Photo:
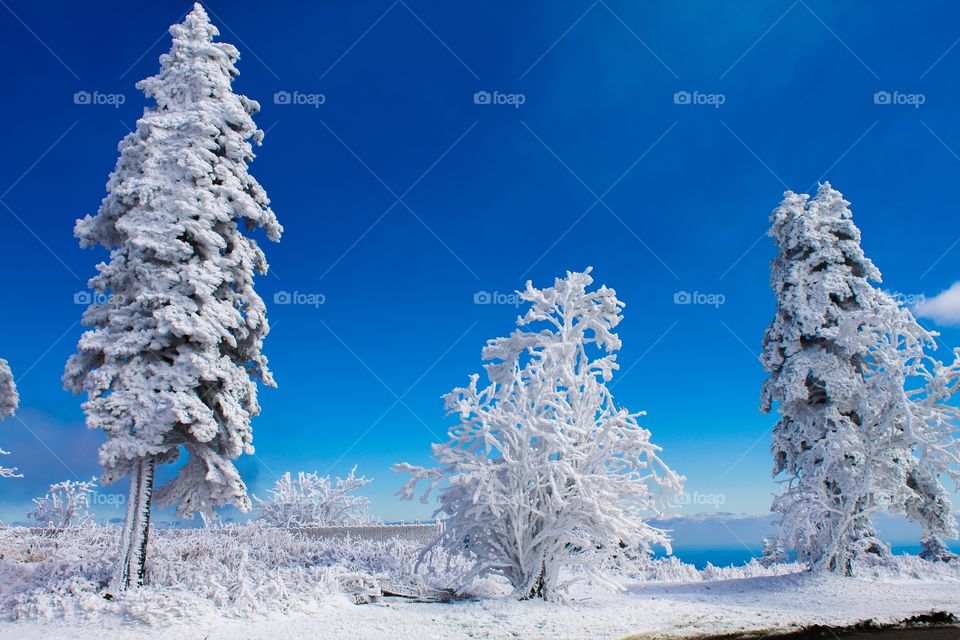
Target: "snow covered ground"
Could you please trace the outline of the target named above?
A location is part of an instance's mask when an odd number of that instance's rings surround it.
[[[611,594],[586,588],[577,590],[575,599],[568,603],[519,602],[506,598],[490,598],[455,604],[430,604],[402,602],[356,606],[345,597],[334,597],[318,612],[270,616],[254,620],[209,619],[160,627],[147,627],[100,620],[83,624],[4,623],[0,628],[0,638],[43,640],[87,638],[182,640],[188,639],[233,640],[249,638],[304,639],[372,639],[413,640],[457,638],[520,638],[583,639],[622,638],[641,633],[669,636],[776,627],[795,627],[810,624],[845,624],[867,619],[893,621],[932,610],[960,613],[960,581],[900,579],[879,581],[825,578],[793,575],[687,583],[633,585],[626,594]]]
[[[32,534],[26,529],[0,529],[0,639],[46,640],[99,638],[144,640],[335,639],[551,638],[623,638],[642,633],[671,636],[814,624],[842,625],[868,619],[890,622],[934,610],[960,614],[960,567],[930,564],[913,557],[900,558],[897,570],[864,568],[856,580],[798,573],[795,565],[693,568],[676,560],[638,561],[619,570],[626,591],[617,594],[586,583],[575,586],[566,604],[510,600],[508,585],[489,580],[478,584],[475,599],[448,604],[431,604],[392,599],[373,604],[355,605],[351,594],[370,586],[437,586],[444,577],[433,568],[414,569],[417,545],[403,542],[316,540],[276,530],[241,527],[234,530],[158,532],[152,542],[151,586],[129,595],[106,597],[116,532],[105,526],[55,536]]]

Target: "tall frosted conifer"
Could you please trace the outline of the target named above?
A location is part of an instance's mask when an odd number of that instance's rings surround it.
[[[957,384],[956,367],[945,367],[925,352],[935,347],[933,336],[888,294],[878,288],[880,273],[860,247],[861,234],[841,193],[824,183],[814,198],[789,192],[771,216],[771,234],[780,249],[772,266],[771,283],[776,296],[777,313],[764,338],[762,360],[769,377],[762,390],[762,411],[770,411],[776,402],[780,417],[773,434],[774,475],[782,478],[785,488],[774,500],[773,510],[779,514],[778,531],[769,548],[777,553],[791,551],[812,568],[850,575],[855,562],[882,562],[890,556],[889,548],[877,538],[870,517],[880,511],[903,513],[923,526],[927,550],[943,555],[942,537],[956,535],[949,498],[937,477],[943,473],[955,477],[959,460],[954,447],[957,410],[946,403]]]
[[[218,506],[233,505],[244,511],[251,507],[246,488],[232,461],[242,454],[253,452],[250,419],[259,413],[257,382],[275,386],[260,347],[269,329],[264,304],[253,288],[254,274],[268,271],[264,254],[248,232],[262,230],[271,241],[279,241],[282,230],[259,183],[248,173],[247,165],[254,157],[251,143],[260,144],[263,134],[250,117],[260,109],[257,102],[231,92],[239,53],[233,45],[213,41],[218,32],[198,3],[181,24],[171,27],[172,49],[160,58],[160,73],[136,85],[157,104],[147,108],[134,131],[119,144],[120,155],[98,213],[79,220],[74,231],[83,247],[103,246],[111,252],[109,262],[100,264],[89,285],[107,300],[92,303],[82,317],[87,330],[67,364],[64,380],[67,389],[88,395],[83,405],[89,427],[102,429],[108,437],[99,454],[105,484],[130,476],[130,497],[123,536],[118,580],[121,587],[143,583],[151,503],[174,504],[180,517],[211,513]],[[188,457],[174,480],[154,491],[156,465],[175,461],[181,454]]]

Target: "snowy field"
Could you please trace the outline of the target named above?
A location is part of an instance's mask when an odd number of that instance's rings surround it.
[[[371,604],[355,604],[356,594],[386,590],[408,593],[431,593],[459,568],[440,557],[416,568],[419,545],[410,541],[340,540],[310,538],[275,529],[252,527],[155,533],[149,586],[114,598],[108,586],[114,557],[116,528],[94,526],[51,536],[16,527],[0,530],[0,579],[2,583],[0,638],[48,639],[87,638],[135,639],[342,638],[432,639],[437,638],[622,638],[649,632],[663,637],[814,624],[848,624],[868,619],[891,622],[933,610],[960,614],[960,568],[944,564],[932,565],[912,557],[900,557],[897,570],[862,568],[857,579],[799,573],[797,565],[696,569],[675,559],[626,561],[612,570],[626,590],[616,593],[584,582],[573,587],[566,603],[513,600],[509,585],[491,579],[477,582],[468,599],[451,603],[423,603],[388,597]]]
[[[233,91],[240,58],[198,2],[170,30],[172,45],[156,72],[135,85],[149,103],[123,140],[100,207],[71,224],[80,247],[96,249],[70,312],[85,328],[63,370],[46,379],[81,397],[86,426],[101,433],[97,477],[84,482],[19,416],[19,383],[77,327],[77,322],[51,344],[41,331],[6,331],[15,340],[36,339],[33,355],[13,347],[14,370],[0,358],[0,419],[13,416],[75,478],[54,484],[26,515],[38,528],[0,527],[0,639],[241,639],[646,638],[793,630],[812,625],[890,624],[926,614],[960,618],[960,557],[949,550],[960,531],[951,500],[960,485],[960,348],[948,349],[917,317],[960,326],[960,281],[933,299],[890,291],[863,247],[849,202],[825,177],[879,123],[878,119],[830,166],[830,156],[791,164],[827,169],[812,195],[788,190],[768,219],[776,253],[769,270],[775,314],[755,354],[756,331],[772,310],[756,294],[728,281],[731,304],[719,324],[759,362],[731,361],[705,326],[678,316],[661,336],[670,291],[613,234],[598,225],[569,235],[600,244],[564,247],[563,260],[600,258],[603,269],[546,258],[590,210],[601,203],[680,284],[698,282],[691,271],[681,278],[630,226],[658,214],[710,235],[670,234],[660,250],[683,249],[676,263],[713,272],[739,253],[716,284],[762,241],[740,250],[759,229],[692,224],[705,196],[730,192],[686,176],[674,183],[696,200],[637,192],[630,225],[602,200],[681,120],[677,120],[598,197],[567,163],[521,118],[520,123],[597,201],[554,241],[556,218],[524,219],[522,181],[494,187],[515,200],[506,219],[457,210],[472,198],[437,199],[451,219],[490,224],[460,230],[483,279],[403,199],[481,122],[477,118],[399,197],[323,119],[314,119],[396,199],[354,243],[335,218],[355,218],[347,174],[331,174],[318,201],[314,182],[296,178],[305,157],[274,155],[270,175],[285,203],[305,183],[306,203],[336,203],[315,242],[292,212],[293,244],[265,251],[262,241],[279,242],[284,230],[264,189],[247,169],[266,133],[254,120],[261,103]],[[746,382],[763,368],[760,411],[770,415],[774,530],[762,536],[764,561],[723,568],[650,555],[670,548],[675,512],[742,501],[766,512],[769,471],[744,468],[724,479],[766,436],[739,450],[755,419],[725,411],[745,400],[714,382]],[[477,280],[455,281],[402,231],[391,230],[393,244],[356,265],[392,260],[390,270],[339,267],[345,279],[331,285],[330,320],[353,344],[321,324],[396,400],[363,431],[380,391],[333,357],[304,321],[283,314],[324,305],[323,292],[273,290],[253,284],[271,274],[291,289],[311,280],[286,281],[267,265],[268,253],[298,267],[316,255],[325,277],[399,203]],[[292,330],[278,337],[278,379],[293,380],[272,402],[287,403],[262,429],[277,460],[315,462],[354,455],[365,465],[382,466],[386,451],[405,480],[398,497],[435,507],[433,525],[392,529],[371,513],[356,466],[342,479],[303,470],[283,472],[264,501],[251,494],[257,479],[252,421],[261,414],[260,390],[277,386],[264,349],[270,311]],[[508,257],[541,254],[519,277],[537,276],[511,295],[516,319],[472,317],[494,299],[473,287],[516,282]],[[898,246],[878,254],[899,267],[889,283],[908,284],[915,252],[939,254],[914,286],[955,247],[917,247],[914,237],[935,227],[919,218]],[[403,399],[422,382],[433,390],[442,378],[447,425],[429,424]],[[907,520],[923,557],[894,555],[875,524],[881,514]],[[51,146],[48,120],[38,116],[40,148],[21,158],[1,201],[82,121],[78,118]],[[429,135],[414,141],[367,135],[394,160],[406,164],[445,132],[428,122]],[[34,483],[50,473],[25,446],[0,471],[2,481]],[[670,365],[643,363],[634,389],[614,387],[684,319],[688,339],[667,343]],[[398,4],[479,81],[480,77],[405,1],[397,0],[323,74],[330,72]],[[76,421],[43,405],[50,392],[32,379],[23,387],[25,408],[55,425]],[[599,3],[679,81],[679,77],[604,0],[597,0],[520,76],[521,80]],[[799,3],[879,81],[880,77],[804,2],[797,0],[719,77],[720,81]],[[727,294],[674,291],[673,313],[693,304],[720,311]],[[317,109],[325,96],[261,86],[292,118],[302,95]],[[125,511],[122,528],[95,524],[90,503],[101,496]],[[61,450],[80,469],[94,461],[68,429],[54,429]],[[427,442],[389,414],[400,404],[438,439],[424,464]],[[201,515],[203,529],[156,528],[157,508],[170,506],[179,522]],[[6,204],[0,203],[79,281],[75,254],[56,252]],[[399,396],[359,353],[402,377],[420,376]],[[103,94],[119,109],[127,95],[79,91],[73,102],[93,106]],[[91,212],[100,189],[56,205]],[[462,349],[477,349],[476,327],[493,332],[467,370]],[[81,78],[2,0],[0,4],[76,78]],[[36,291],[65,291],[52,281],[20,282],[32,302]],[[765,161],[722,119],[723,128],[787,188]],[[747,260],[740,281],[758,282],[767,268]],[[222,526],[219,514],[236,510],[252,518],[247,524]],[[386,309],[403,318],[385,335],[375,323]],[[127,498],[94,490],[129,477]],[[473,103],[494,110],[501,92],[478,91]],[[693,109],[700,91],[674,93],[674,106]],[[900,103],[900,91],[874,93],[874,105]],[[360,74],[360,96],[388,86]],[[54,295],[42,314],[66,326]],[[17,276],[35,263],[26,253],[10,261]],[[688,147],[661,168],[690,167]],[[879,243],[875,214],[867,208],[869,243]],[[287,424],[283,416],[310,414],[317,424]],[[90,136],[60,166],[76,167]],[[350,444],[324,437],[333,430],[359,436]],[[353,31],[337,12],[327,31]],[[443,331],[471,321],[453,344]],[[421,374],[417,362],[436,351],[443,353]],[[655,396],[649,420],[635,401]],[[61,175],[46,174],[38,189],[63,183]],[[486,161],[460,175],[483,178]],[[291,140],[312,129],[284,125]],[[49,233],[68,235],[62,216]],[[281,122],[269,106],[260,123]],[[713,196],[743,211],[744,200]],[[747,546],[721,517],[719,522],[741,546]],[[741,183],[749,174],[721,169]]]

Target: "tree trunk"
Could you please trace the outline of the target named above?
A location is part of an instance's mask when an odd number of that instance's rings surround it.
[[[145,568],[155,467],[155,458],[149,457],[141,460],[135,464],[130,476],[130,487],[126,517],[121,542],[118,582],[119,589],[124,590],[134,586],[143,586],[145,578]]]
[[[545,595],[545,567],[541,564],[541,568],[528,593],[523,596],[520,600],[530,600],[535,598],[544,599]]]

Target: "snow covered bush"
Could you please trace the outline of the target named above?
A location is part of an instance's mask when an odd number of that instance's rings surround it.
[[[19,403],[19,396],[15,385],[13,376],[8,363],[5,359],[0,358],[0,420],[13,415],[17,408]],[[23,477],[17,473],[17,468],[11,468],[0,465],[0,478],[10,478]],[[0,448],[0,455],[8,455],[8,452]]]
[[[697,569],[694,565],[683,562],[675,556],[653,558],[647,555],[632,558],[620,557],[611,566],[611,570],[617,572],[626,579],[637,582],[684,583],[776,576],[801,572],[805,566],[795,563],[764,563],[753,557],[747,564],[719,567],[709,563],[702,569]]]
[[[776,403],[780,415],[773,436],[774,476],[782,476],[785,489],[774,499],[773,510],[779,514],[777,538],[767,541],[768,553],[793,553],[810,568],[852,575],[854,566],[890,562],[890,549],[876,537],[870,516],[882,510],[903,513],[923,526],[927,549],[936,553],[944,537],[957,535],[948,495],[937,479],[942,473],[957,478],[956,423],[957,409],[947,404],[957,385],[957,367],[946,367],[927,355],[925,349],[935,349],[934,335],[921,328],[910,313],[877,286],[881,274],[860,248],[860,232],[842,195],[825,182],[814,198],[789,192],[771,217],[771,233],[780,248],[772,266],[771,283],[776,295],[777,315],[764,336],[762,363],[770,376],[763,386],[761,409],[768,413]]]
[[[50,486],[47,494],[40,498],[32,499],[35,505],[34,509],[27,513],[27,517],[35,522],[38,527],[56,529],[87,524],[92,521],[89,497],[97,486],[95,477],[89,481],[64,481]]]
[[[260,109],[258,103],[231,91],[239,54],[235,46],[213,41],[218,32],[198,3],[181,24],[171,26],[172,48],[160,58],[160,72],[136,85],[157,105],[146,108],[135,129],[120,142],[120,156],[97,214],[78,220],[74,232],[83,247],[100,246],[110,251],[109,262],[100,264],[89,284],[99,294],[82,316],[87,330],[65,368],[64,385],[76,394],[87,393],[83,406],[88,427],[104,430],[108,440],[100,447],[101,481],[107,485],[129,475],[131,482],[118,581],[123,585],[142,583],[156,465],[188,455],[176,478],[156,492],[160,504],[175,504],[180,518],[232,504],[244,512],[252,506],[233,459],[253,452],[251,418],[260,413],[257,382],[275,386],[261,347],[269,329],[265,305],[253,286],[254,275],[267,273],[266,257],[250,233],[261,229],[269,240],[278,241],[282,231],[264,190],[246,169],[264,135],[250,117]]]
[[[147,564],[150,579],[145,587],[119,592],[112,590],[113,567],[118,560],[117,527],[91,526],[50,533],[35,533],[23,528],[0,528],[0,617],[12,620],[97,620],[102,614],[154,625],[222,617],[247,618],[297,612],[316,612],[323,602],[385,586],[411,593],[440,586],[444,580],[433,565],[416,565],[422,545],[405,541],[332,540],[311,538],[280,529],[251,525],[182,530],[160,529],[151,532],[152,552]]]
[[[464,554],[473,566],[462,578],[461,587],[476,576],[497,575],[507,577],[517,598],[559,598],[569,582],[561,577],[561,568],[574,567],[574,580],[586,576],[612,586],[602,570],[605,561],[626,548],[642,553],[654,545],[668,546],[667,534],[643,522],[643,513],[659,513],[664,492],[681,491],[682,478],[660,461],[658,447],[650,442],[650,432],[637,424],[638,414],[617,406],[606,384],[618,368],[616,353],[622,344],[613,330],[621,321],[623,304],[607,286],[588,292],[593,280],[588,270],[557,279],[552,287],[537,290],[530,282],[520,296],[530,307],[511,336],[489,341],[482,353],[489,384],[480,387],[478,374],[471,376],[469,386],[455,389],[445,396],[447,411],[460,417],[447,443],[432,445],[439,468],[428,469],[404,463],[394,467],[413,475],[400,494],[410,500],[419,481],[429,483],[421,501],[428,502],[430,491],[440,485],[438,514],[446,516],[444,533],[438,544],[451,555]]]
[[[260,511],[258,521],[271,526],[284,527],[309,527],[350,526],[372,524],[376,522],[368,513],[369,498],[353,494],[373,481],[363,476],[356,476],[356,467],[353,467],[346,478],[337,478],[333,482],[329,476],[321,476],[317,473],[299,472],[295,480],[288,471],[283,474],[269,491],[270,499],[264,500],[254,497]]]

